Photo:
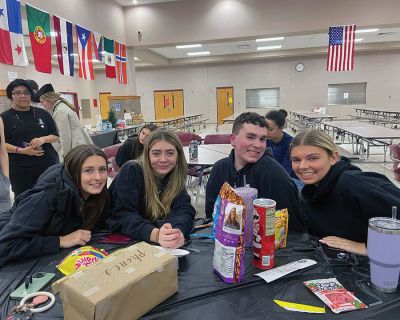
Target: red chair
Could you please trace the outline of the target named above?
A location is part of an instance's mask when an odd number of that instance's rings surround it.
[[[121,143],[106,147],[102,149],[106,155],[108,160],[108,175],[110,178],[114,178],[117,174],[120,168],[119,167],[116,163],[115,158],[122,143]]]
[[[394,145],[390,145],[390,157],[392,161],[393,159],[393,169],[395,181],[396,180],[400,182],[400,166],[399,168],[400,160],[400,144],[396,145],[397,144],[392,144]]]
[[[201,138],[200,136],[194,133],[186,132],[182,132],[178,131],[180,132],[175,132],[176,136],[177,135],[180,140],[182,144],[182,146],[188,146],[192,140],[196,140],[200,143],[202,139]]]
[[[230,144],[230,134],[210,134],[206,136],[204,140],[204,144]]]

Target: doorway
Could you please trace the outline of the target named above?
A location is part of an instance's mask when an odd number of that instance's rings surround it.
[[[108,97],[111,96],[111,92],[101,92],[99,93],[100,107],[100,111],[101,117],[103,120],[107,120],[108,118],[109,106],[109,102]]]
[[[217,99],[217,123],[218,125],[222,124],[223,120],[224,119],[234,114],[234,112],[233,87],[217,87],[216,91]]]

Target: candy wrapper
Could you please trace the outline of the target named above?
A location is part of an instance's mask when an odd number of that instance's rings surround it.
[[[107,256],[108,256],[108,252],[103,249],[98,249],[91,246],[83,246],[73,251],[65,257],[57,267],[64,275],[69,275],[77,271],[87,267],[93,264]]]
[[[322,279],[310,280],[303,283],[319,298],[335,313],[339,313],[341,312],[367,308],[367,306],[357,298],[350,292],[340,284],[336,278],[331,278],[327,279]]]
[[[244,265],[245,245],[244,241],[245,219],[246,210],[244,201],[228,183],[224,183],[220,191],[218,199],[215,206],[216,211],[214,215],[215,239],[214,255],[213,264],[215,273],[219,275],[222,280],[227,283],[237,283],[242,280],[244,272]]]
[[[276,211],[275,214],[275,249],[281,248],[285,248],[286,247],[286,243],[288,231],[288,210],[286,209],[281,209],[283,210]]]

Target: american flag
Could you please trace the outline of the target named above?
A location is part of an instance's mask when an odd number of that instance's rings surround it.
[[[329,28],[329,43],[327,65],[327,71],[346,71],[354,69],[354,49],[355,37],[356,25],[347,25],[345,26],[337,26]]]

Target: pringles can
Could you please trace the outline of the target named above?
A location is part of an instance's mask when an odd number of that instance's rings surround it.
[[[270,199],[260,198],[253,201],[254,208],[253,227],[253,263],[255,267],[262,269],[270,269],[274,267],[275,234],[275,214],[276,202]]]

